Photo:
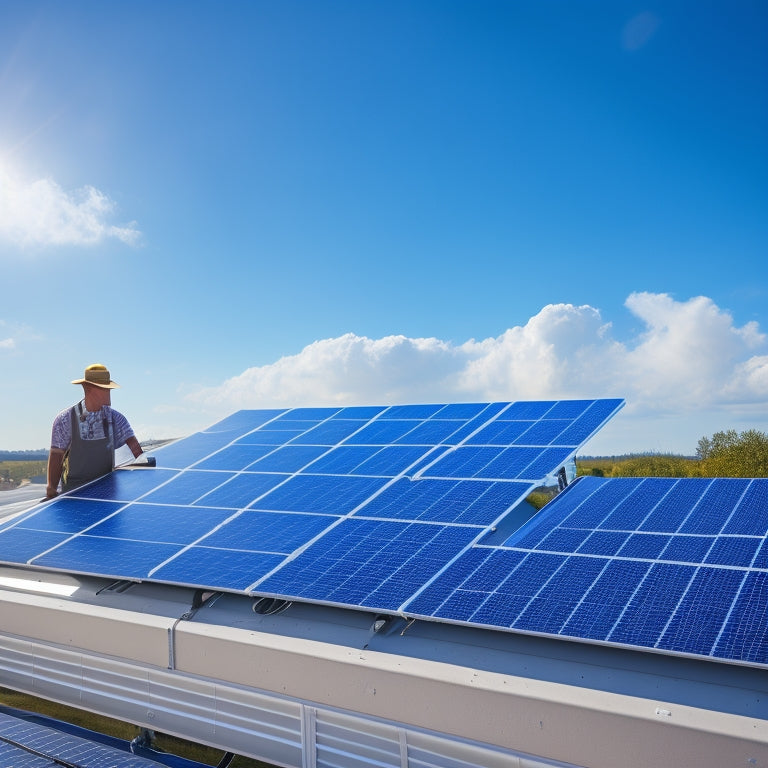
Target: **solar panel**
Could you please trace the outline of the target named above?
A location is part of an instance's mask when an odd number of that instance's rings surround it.
[[[623,406],[623,400],[605,400],[432,404],[240,411],[204,431],[156,450],[156,469],[119,470],[44,505],[0,529],[0,561],[78,573],[277,596],[392,611],[482,535],[545,478],[575,454],[580,443]],[[505,451],[524,452],[513,473],[506,468]]]
[[[0,768],[56,768],[62,766],[78,766],[82,768],[147,768],[158,763],[94,741],[60,731],[0,712]]]
[[[521,632],[541,634],[764,665],[768,664],[768,479],[591,478],[586,476],[570,486],[536,516],[499,546],[477,545],[469,549],[400,610],[407,614]]]

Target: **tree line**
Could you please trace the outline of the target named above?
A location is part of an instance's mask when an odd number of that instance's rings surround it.
[[[616,458],[576,459],[578,475],[591,475],[613,477],[768,477],[768,434],[757,430],[748,430],[738,433],[735,429],[715,433],[712,437],[703,437],[698,441],[696,458],[659,454],[622,457]]]
[[[0,450],[0,462],[13,461],[47,461],[48,455],[48,449],[39,449],[37,450],[18,450],[14,451]]]

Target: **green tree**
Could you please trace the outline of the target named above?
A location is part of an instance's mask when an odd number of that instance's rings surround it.
[[[703,437],[699,440],[697,447],[697,455],[700,461],[700,473],[706,477],[768,477],[768,434],[755,430],[746,430],[738,434],[734,429],[715,433],[711,438]]]

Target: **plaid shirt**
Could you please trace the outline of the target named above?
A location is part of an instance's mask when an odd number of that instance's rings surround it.
[[[83,412],[86,416],[85,420],[81,421],[78,414],[77,422],[80,428],[81,439],[104,439],[104,418],[112,422],[115,444],[115,449],[121,447],[134,433],[127,419],[119,412],[108,406],[103,406],[98,412],[88,412],[83,405]],[[53,423],[51,444],[52,448],[66,451],[71,443],[71,408],[67,408],[57,415]]]

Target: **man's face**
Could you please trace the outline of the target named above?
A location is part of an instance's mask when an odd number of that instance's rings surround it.
[[[86,393],[91,401],[98,403],[99,407],[111,404],[111,389],[109,389],[90,384],[85,384]]]

